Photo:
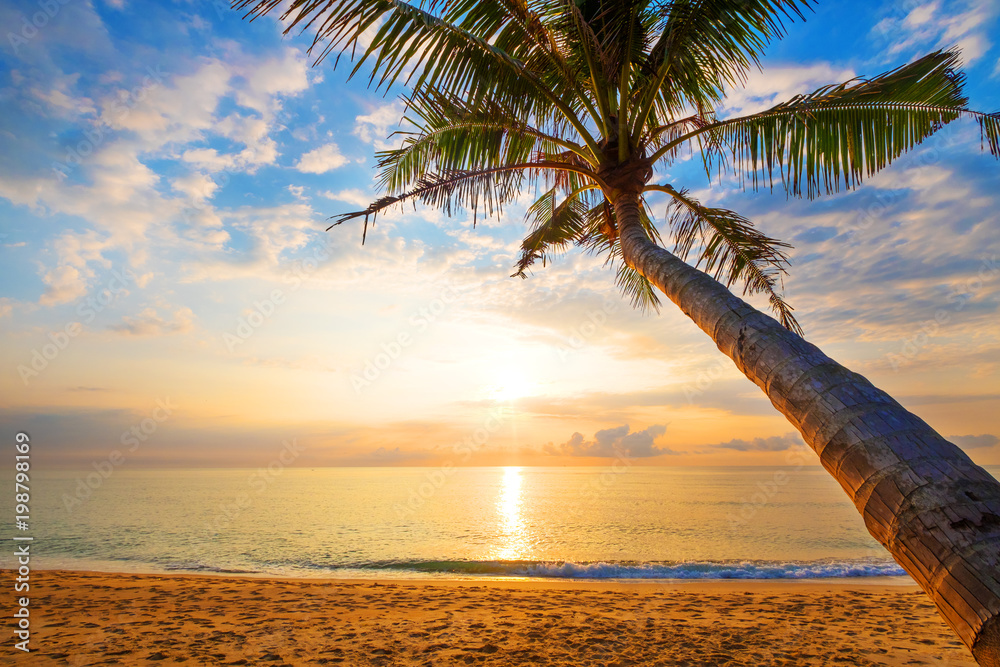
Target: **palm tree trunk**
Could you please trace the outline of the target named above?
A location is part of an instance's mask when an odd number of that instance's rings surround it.
[[[653,283],[716,342],[746,376],[759,386],[817,453],[824,468],[837,479],[863,517],[869,531],[935,602],[942,617],[972,652],[980,666],[1000,667],[1000,483],[959,449],[864,378],[828,358],[820,350],[735,296],[725,286],[651,242],[639,222],[639,196],[625,193],[615,199],[614,206],[624,260]]]

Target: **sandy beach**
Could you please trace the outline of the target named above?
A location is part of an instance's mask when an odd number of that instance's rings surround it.
[[[379,581],[278,579],[214,576],[118,574],[59,571],[32,572],[31,607],[33,656],[22,662],[9,641],[3,652],[3,663],[70,665],[185,663],[195,665],[449,665],[733,665],[975,665],[917,587],[855,582],[683,582],[669,585],[544,581]],[[9,570],[3,580],[12,584]]]

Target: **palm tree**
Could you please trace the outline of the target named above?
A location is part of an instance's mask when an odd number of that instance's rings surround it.
[[[364,233],[380,211],[414,199],[450,212],[457,207],[493,215],[525,186],[543,184],[544,192],[527,212],[532,231],[524,238],[514,275],[524,277],[535,262],[573,244],[607,257],[624,292],[640,307],[658,307],[658,289],[705,331],[799,431],[854,502],[871,533],[926,592],[981,665],[1000,666],[1000,484],[959,449],[863,377],[838,364],[806,340],[779,288],[787,267],[786,244],[762,233],[739,213],[702,204],[683,189],[653,180],[654,170],[675,160],[682,145],[696,145],[707,169],[733,169],[751,189],[781,184],[791,195],[810,197],[852,188],[952,120],[965,116],[978,123],[989,152],[1000,157],[1000,115],[968,111],[956,51],[939,51],[881,75],[829,86],[744,118],[719,118],[715,113],[729,87],[739,86],[768,43],[783,36],[786,22],[803,19],[811,0],[393,0],[294,0],[282,17],[291,29],[313,30],[317,63],[332,53],[356,60],[351,76],[367,66],[375,89],[406,85],[407,119],[416,129],[405,134],[399,149],[378,153],[383,197],[335,222],[364,217]],[[647,193],[666,194],[673,252],[665,248],[647,207]],[[739,283],[745,294],[765,294],[778,320],[756,310],[726,288]],[[234,0],[253,17],[269,13],[281,0]]]

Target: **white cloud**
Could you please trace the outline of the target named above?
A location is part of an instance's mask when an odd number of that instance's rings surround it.
[[[333,200],[346,202],[362,209],[367,207],[374,199],[374,197],[357,188],[351,188],[335,192],[331,191],[323,191],[318,194],[324,197]]]
[[[84,233],[68,232],[64,233],[53,242],[52,247],[57,257],[56,266],[42,274],[42,281],[47,286],[39,300],[40,305],[51,306],[75,301],[87,293],[89,279],[95,274],[89,267],[91,262],[107,268],[112,265],[102,254],[110,245],[108,238],[100,238],[93,230]]]
[[[158,71],[130,89],[119,89],[116,94],[102,100],[101,121],[113,130],[134,132],[147,150],[155,150],[171,142],[187,142],[201,139],[203,132],[211,129],[216,122],[215,113],[219,103],[229,92],[232,73],[225,63],[218,60],[209,60],[190,75],[176,75],[170,78]]]
[[[905,18],[903,24],[910,28],[915,28],[927,24],[932,18],[938,9],[940,3],[935,0],[924,5],[920,5],[914,8]]]
[[[789,99],[798,94],[809,93],[825,85],[844,82],[857,76],[851,69],[838,68],[828,63],[820,63],[808,66],[794,67],[769,66],[764,71],[752,70],[744,87],[732,90],[727,96],[724,116],[740,116],[759,112]]]
[[[252,172],[259,166],[275,163],[278,154],[277,146],[274,140],[269,137],[270,126],[265,120],[251,116],[244,116],[237,114],[231,114],[217,123],[214,129],[221,135],[240,143],[244,144],[245,148],[238,153],[230,155],[231,165],[241,169],[246,169]]]
[[[134,317],[128,316],[123,317],[122,324],[109,326],[111,330],[130,336],[155,336],[189,332],[193,327],[194,315],[190,308],[185,307],[175,311],[170,319],[163,319],[154,308],[146,308]]]
[[[583,435],[578,432],[573,434],[568,441],[557,446],[548,445],[543,449],[548,454],[593,457],[613,457],[617,456],[638,457],[648,457],[674,453],[669,448],[655,446],[655,441],[666,432],[666,425],[653,425],[641,431],[631,432],[628,424],[619,427],[597,431],[593,441],[586,441]]]
[[[965,449],[984,448],[996,446],[1000,442],[1000,438],[991,434],[982,434],[980,435],[961,435],[949,436],[947,439]]]
[[[304,54],[296,48],[287,47],[280,56],[248,63],[239,70],[245,82],[237,94],[237,101],[242,105],[260,112],[264,118],[268,118],[280,109],[279,97],[298,94],[308,88],[308,61]]]
[[[68,266],[59,266],[41,276],[46,288],[40,299],[41,305],[54,305],[72,302],[87,294],[87,284],[86,279],[76,267]]]
[[[204,202],[212,197],[218,186],[212,179],[204,174],[196,172],[171,180],[171,185],[174,190],[186,195],[194,202]]]
[[[69,75],[54,76],[44,87],[35,85],[30,88],[29,93],[32,97],[45,104],[50,115],[72,119],[97,112],[93,102],[89,97],[75,94],[73,90],[76,86],[80,76],[79,72]]]
[[[890,3],[892,14],[879,22],[871,32],[882,37],[890,43],[883,53],[885,62],[903,52],[908,58],[920,55],[932,48],[950,48],[957,45],[962,51],[963,60],[968,64],[979,58],[989,51],[991,44],[986,30],[996,15],[1000,6],[993,0],[959,0],[943,3],[939,0],[934,0],[915,7],[903,16],[898,11],[898,3]]]
[[[954,44],[961,50],[964,63],[970,63],[985,54],[989,49],[991,45],[983,34],[971,34],[962,36],[960,39],[955,40]]]
[[[318,174],[327,172],[339,168],[348,162],[347,158],[340,153],[338,146],[334,143],[329,143],[306,153],[302,156],[296,165],[296,169],[305,173],[314,173]]]
[[[277,145],[270,135],[278,125],[277,115],[284,96],[296,94],[308,87],[306,60],[298,50],[288,47],[275,55],[247,58],[235,47],[223,58],[203,58],[181,75],[153,67],[129,78],[116,70],[101,78],[99,91],[94,100],[77,92],[78,75],[52,73],[45,77],[23,78],[33,83],[26,96],[45,115],[74,119],[87,138],[87,150],[71,160],[57,153],[70,179],[52,172],[44,175],[12,175],[0,180],[0,196],[44,214],[67,214],[84,219],[101,232],[100,240],[64,235],[51,244],[57,258],[39,268],[45,289],[39,300],[42,305],[65,304],[85,294],[94,263],[108,263],[103,254],[110,249],[125,249],[134,268],[147,260],[152,242],[161,247],[184,247],[186,252],[217,251],[230,239],[216,211],[204,205],[221,187],[209,175],[226,170],[252,171],[261,165],[274,164],[278,155]],[[162,192],[159,173],[148,166],[155,159],[174,159],[195,167],[190,173],[168,178],[172,189]],[[229,110],[220,117],[220,104],[231,99],[253,111]],[[237,144],[235,149],[205,146],[202,142],[221,139],[223,144]],[[182,234],[173,224],[187,210]],[[291,244],[305,242],[293,234]],[[137,320],[134,330],[146,326]]]
[[[718,448],[745,452],[750,451],[775,452],[804,447],[806,446],[800,435],[794,432],[790,432],[782,436],[774,436],[766,438],[755,438],[749,441],[742,439],[734,439],[714,446]]]
[[[198,149],[190,149],[183,152],[181,156],[182,160],[193,164],[208,171],[215,172],[226,170],[234,166],[236,161],[234,155],[220,155],[216,149],[206,148],[200,148]]]
[[[363,141],[372,144],[376,150],[388,150],[399,147],[399,140],[389,140],[389,136],[399,126],[405,107],[400,101],[394,102],[377,106],[370,114],[356,116],[354,134]]]

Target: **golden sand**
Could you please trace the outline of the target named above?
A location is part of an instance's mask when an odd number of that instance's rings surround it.
[[[30,657],[17,655],[19,664],[86,665],[185,664],[194,665],[545,665],[590,666],[635,665],[747,666],[776,665],[976,665],[917,587],[815,582],[686,582],[668,585],[575,582],[383,581],[277,579],[40,571],[32,573]],[[13,640],[7,640],[0,657],[7,664],[14,662]],[[13,588],[11,572],[4,572],[4,583]]]

